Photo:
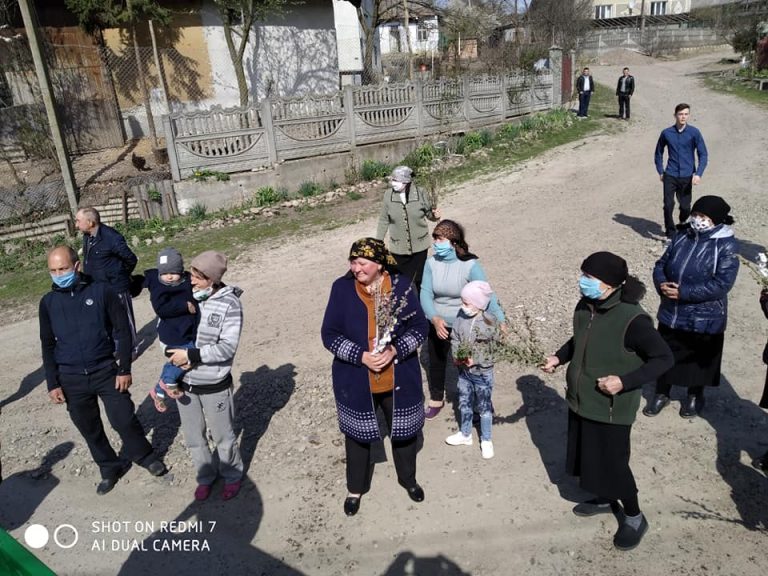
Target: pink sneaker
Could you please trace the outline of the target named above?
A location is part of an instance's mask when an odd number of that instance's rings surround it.
[[[200,484],[202,485],[198,485],[194,493],[195,500],[200,501],[204,501],[210,496],[212,488],[210,485],[204,485]]]
[[[232,499],[238,494],[241,487],[241,480],[233,483],[225,484],[222,494],[222,500],[226,501]]]

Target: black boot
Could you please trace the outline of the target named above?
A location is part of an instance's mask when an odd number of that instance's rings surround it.
[[[670,401],[669,397],[663,394],[655,394],[653,398],[646,406],[643,410],[643,414],[647,416],[652,417],[657,415],[668,405]]]
[[[682,402],[679,413],[681,417],[689,419],[694,418],[699,415],[704,406],[704,399],[703,395],[692,394],[687,396],[686,400]]]
[[[625,517],[614,536],[613,542],[615,547],[620,550],[625,551],[631,550],[638,546],[648,529],[648,523],[645,517],[641,513],[639,525],[634,528]]]

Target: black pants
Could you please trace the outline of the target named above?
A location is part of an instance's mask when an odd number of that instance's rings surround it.
[[[85,440],[95,462],[99,466],[102,478],[114,478],[126,464],[115,452],[109,442],[102,423],[98,400],[102,400],[109,421],[112,427],[120,436],[123,443],[123,452],[127,458],[145,467],[157,459],[145,436],[144,431],[135,414],[135,407],[128,392],[119,392],[115,387],[117,369],[115,365],[88,375],[74,374],[60,374],[60,380],[71,419]]]
[[[370,459],[371,443],[359,442],[347,436],[345,444],[346,450],[346,463],[347,485],[348,492],[354,494],[363,494],[369,492],[374,466]],[[392,453],[399,484],[407,489],[416,485],[416,459],[418,447],[416,436],[405,440],[392,440]],[[389,430],[392,426],[393,396],[392,392],[373,394],[374,406],[382,408]]]
[[[619,117],[629,119],[630,117],[630,102],[631,98],[629,94],[624,94],[620,93],[618,95],[619,113]]]
[[[579,100],[578,117],[587,117],[591,96],[591,92],[584,92],[579,94]]]
[[[686,222],[690,214],[692,195],[692,177],[682,178],[675,177],[665,174],[663,180],[663,204],[665,232],[667,237],[672,237],[676,231],[676,225],[673,216],[675,200],[676,198],[679,205],[679,222],[682,223]]]
[[[402,254],[392,254],[397,264],[397,268],[401,274],[410,278],[414,285],[414,289],[417,297],[420,289],[423,272],[427,257],[427,250],[408,255]]]
[[[429,365],[429,387],[430,399],[434,401],[444,401],[445,391],[445,379],[446,375],[448,358],[451,350],[450,329],[448,328],[449,335],[447,339],[443,340],[439,338],[433,324],[430,323],[429,332],[427,342]]]

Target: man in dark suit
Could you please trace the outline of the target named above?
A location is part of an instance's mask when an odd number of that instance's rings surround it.
[[[579,96],[579,107],[577,117],[580,118],[587,118],[591,96],[594,91],[595,86],[588,67],[584,67],[582,75],[577,80],[577,89]]]
[[[629,68],[625,67],[623,70],[622,76],[618,79],[616,91],[616,96],[618,97],[619,109],[619,118],[629,120],[630,116],[630,100],[635,88],[635,81],[633,76],[629,72]]]

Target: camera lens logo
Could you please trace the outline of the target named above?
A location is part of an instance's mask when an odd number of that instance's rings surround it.
[[[79,534],[76,528],[70,524],[61,524],[53,531],[53,540],[58,547],[64,549],[68,549],[75,546],[79,538]],[[33,524],[26,529],[24,535],[25,542],[30,548],[37,549],[43,548],[49,541],[50,537],[48,529],[44,526],[40,524]]]
[[[43,548],[49,542],[49,532],[43,525],[37,524],[31,525],[25,530],[24,537],[26,543],[30,548],[37,549]]]

